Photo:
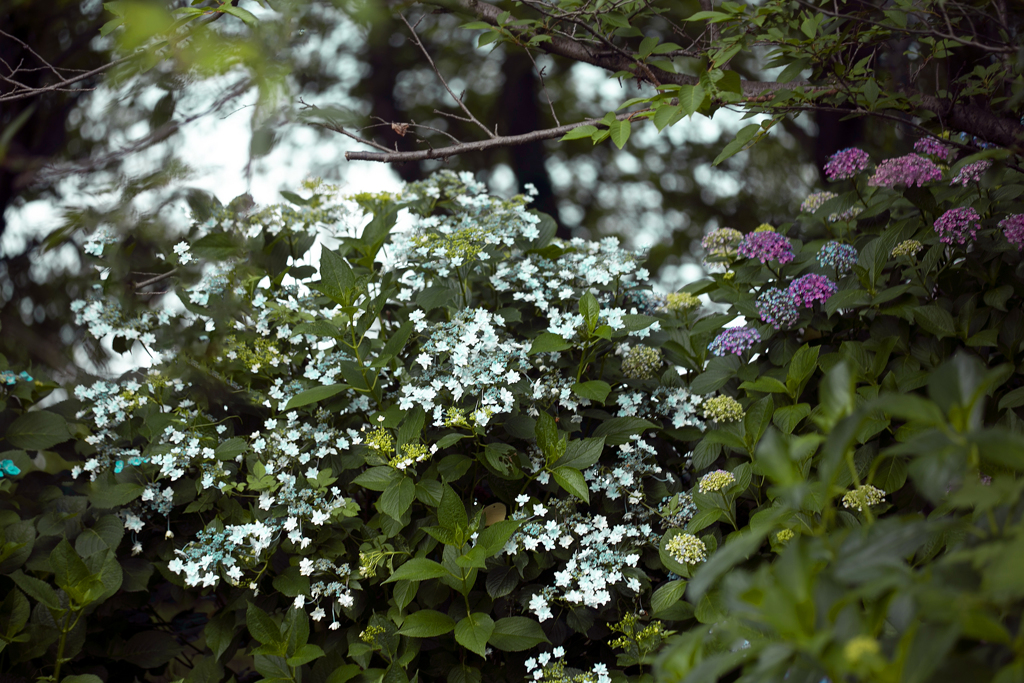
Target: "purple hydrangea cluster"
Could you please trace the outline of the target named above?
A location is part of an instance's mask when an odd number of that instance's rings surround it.
[[[956,243],[962,245],[969,240],[973,240],[981,226],[979,213],[971,207],[960,207],[947,211],[935,221],[934,228],[940,237],[940,241],[946,244]]]
[[[991,167],[992,163],[990,160],[982,160],[964,165],[954,178],[950,182],[951,186],[959,184],[965,187],[970,183],[975,182],[979,182],[983,174]]]
[[[934,156],[947,163],[954,153],[954,149],[942,143],[937,139],[932,137],[918,139],[913,148],[921,154],[926,154]]]
[[[998,225],[1004,232],[1004,234],[1010,243],[1017,246],[1018,250],[1024,249],[1024,214],[1013,214],[1000,221]]]
[[[738,248],[739,255],[748,258],[754,258],[765,264],[774,260],[781,264],[785,264],[793,260],[794,256],[791,244],[787,238],[775,232],[769,231],[761,231],[747,234],[743,239]]]
[[[787,289],[771,289],[765,291],[758,297],[756,304],[761,320],[765,323],[771,325],[776,329],[781,329],[785,327],[791,327],[797,320],[799,315],[794,297]]]
[[[857,250],[853,246],[836,241],[830,241],[823,245],[819,251],[817,257],[818,263],[824,268],[833,268],[839,275],[843,275],[851,271],[858,258]]]
[[[815,302],[824,302],[838,291],[836,284],[825,276],[812,273],[799,277],[791,283],[788,290],[792,297],[795,305],[798,307],[802,305],[807,308],[812,308]]]
[[[868,153],[858,148],[851,147],[839,151],[832,155],[824,167],[827,178],[833,181],[851,178],[864,170],[869,162]]]
[[[935,163],[930,160],[916,154],[910,154],[905,156],[884,160],[878,166],[874,175],[869,181],[870,186],[882,186],[890,188],[901,185],[922,187],[925,183],[941,179],[942,173]]]
[[[729,328],[721,333],[708,345],[708,349],[716,356],[724,356],[730,354],[739,355],[751,349],[757,343],[761,341],[760,333],[752,326]]]

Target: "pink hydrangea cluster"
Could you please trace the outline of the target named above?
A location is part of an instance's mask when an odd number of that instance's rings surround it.
[[[756,301],[756,306],[761,319],[765,323],[771,325],[776,329],[788,328],[795,324],[799,316],[798,310],[793,296],[787,289],[769,289],[762,293]]]
[[[922,187],[925,183],[941,179],[942,173],[935,163],[917,154],[910,154],[905,156],[884,160],[877,166],[875,174],[869,181],[870,186],[882,186],[891,188],[901,185]]]
[[[1008,241],[1020,250],[1024,249],[1024,214],[1013,214],[1000,221],[998,225],[1003,231]]]
[[[738,248],[739,255],[748,258],[754,258],[765,264],[774,260],[781,264],[785,264],[793,260],[794,256],[791,243],[786,237],[778,233],[770,231],[760,231],[747,234],[743,239]]]
[[[965,187],[970,183],[979,181],[984,173],[991,167],[992,163],[990,160],[982,160],[964,165],[950,183],[951,186],[959,184]]]
[[[955,151],[952,148],[942,143],[938,139],[931,137],[918,139],[913,148],[921,154],[926,154],[935,156],[947,163]]]
[[[981,227],[979,213],[971,207],[959,207],[947,211],[935,221],[934,228],[940,237],[940,241],[946,244],[956,243],[962,245],[976,237],[977,232]]]
[[[807,308],[812,308],[815,302],[824,302],[838,291],[836,284],[827,277],[823,275],[811,273],[796,279],[791,283],[788,289],[797,307],[802,305]]]
[[[751,326],[729,328],[721,333],[708,345],[708,349],[717,356],[724,356],[728,354],[734,354],[739,355],[751,348],[762,339],[758,330]]]
[[[839,151],[832,155],[824,167],[825,175],[832,181],[852,178],[866,168],[869,162],[869,157],[866,152],[858,148],[851,147]]]

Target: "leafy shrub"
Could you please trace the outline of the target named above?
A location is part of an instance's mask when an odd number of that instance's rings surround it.
[[[494,199],[471,176],[442,173],[393,195],[365,195],[334,202],[331,188],[310,184],[310,198],[288,193],[290,205],[247,211],[235,206],[197,215],[189,237],[168,250],[167,264],[142,262],[132,243],[97,234],[86,245],[102,274],[91,297],[75,304],[77,322],[121,349],[144,347],[155,359],[152,369],[78,383],[65,402],[30,411],[56,384],[16,379],[5,394],[5,459],[17,473],[5,478],[2,631],[8,668],[52,680],[156,674],[191,680],[398,681],[659,680],[930,680],[970,669],[972,679],[1015,680],[1021,591],[1018,469],[1024,468],[1024,441],[1014,409],[1024,404],[1020,375],[1022,275],[1012,205],[1024,188],[1019,173],[1001,166],[950,184],[976,155],[910,187],[870,179],[862,154],[834,167],[850,191],[813,200],[796,223],[707,236],[709,277],[669,296],[653,292],[640,257],[609,240],[560,242],[552,218],[527,210],[528,198]],[[965,240],[945,240],[949,210],[973,209]],[[162,274],[127,288],[133,270]]]

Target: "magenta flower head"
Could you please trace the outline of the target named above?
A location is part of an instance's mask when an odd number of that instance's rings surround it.
[[[832,155],[824,167],[827,178],[833,181],[851,178],[861,172],[867,167],[869,160],[868,153],[858,148],[851,147],[839,151]]]
[[[798,278],[791,283],[788,289],[797,307],[802,305],[807,308],[812,308],[815,302],[824,302],[838,291],[835,283],[825,276],[811,273]]]
[[[932,161],[916,154],[910,154],[905,156],[884,160],[877,166],[875,174],[869,181],[870,186],[882,186],[891,188],[901,185],[922,187],[925,183],[941,179],[942,174],[940,169]]]
[[[979,182],[982,176],[991,166],[992,162],[987,159],[964,165],[950,183],[951,186],[959,184],[965,187],[970,183],[975,182]]]
[[[753,327],[746,326],[726,329],[709,344],[708,348],[715,356],[724,356],[728,354],[734,354],[739,355],[752,348],[757,343],[761,341],[760,333]]]
[[[956,243],[962,245],[975,238],[977,230],[981,228],[979,215],[975,209],[968,207],[960,207],[947,211],[935,221],[934,228],[940,237],[940,241],[946,244]]]
[[[758,297],[756,304],[761,320],[765,323],[771,325],[776,329],[788,328],[795,324],[799,316],[794,296],[786,289],[771,289],[765,291]]]
[[[858,258],[857,250],[852,245],[841,243],[837,241],[830,241],[823,245],[819,251],[817,257],[818,263],[824,268],[831,268],[836,270],[839,275],[843,275],[852,270]]]
[[[1015,245],[1020,250],[1024,249],[1024,214],[1016,214],[1008,216],[997,225],[1002,228],[1007,239],[1010,243]]]
[[[932,137],[920,138],[915,144],[914,148],[917,153],[931,155],[937,157],[944,162],[948,162],[954,152],[952,148],[941,143],[938,139]]]
[[[762,231],[747,234],[743,239],[738,248],[739,255],[748,258],[754,258],[765,264],[774,260],[781,264],[785,264],[793,260],[794,256],[791,245],[788,239],[779,233],[768,231]]]

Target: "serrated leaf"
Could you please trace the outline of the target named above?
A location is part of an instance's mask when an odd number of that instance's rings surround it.
[[[7,442],[15,448],[27,450],[44,450],[68,440],[72,435],[64,418],[54,413],[42,410],[25,413],[18,417],[6,430],[3,435]]]
[[[458,622],[455,628],[455,640],[464,647],[481,656],[485,656],[487,642],[493,632],[495,624],[491,617],[486,614],[477,612],[466,616]]]
[[[383,582],[388,583],[401,580],[419,581],[447,576],[450,574],[442,565],[434,561],[424,558],[412,558],[403,564]]]
[[[334,396],[350,387],[346,384],[335,384],[333,385],[315,387],[301,392],[290,399],[286,405],[285,410],[289,410],[325,400]]]
[[[587,124],[572,129],[560,138],[561,141],[566,141],[586,138],[590,138],[593,134],[598,131],[598,127]]]
[[[593,432],[593,437],[605,437],[605,443],[609,445],[618,445],[628,442],[631,436],[640,434],[649,429],[661,429],[658,425],[643,419],[634,417],[621,417],[604,420]]]
[[[589,492],[585,480],[581,471],[574,468],[562,466],[564,467],[558,467],[551,471],[551,475],[555,480],[563,489],[579,498],[585,502],[589,503]]]
[[[493,631],[487,641],[496,648],[503,651],[524,651],[543,643],[550,642],[538,622],[527,617],[519,616],[501,618],[494,623]]]
[[[565,341],[561,336],[547,332],[543,332],[535,338],[529,351],[529,355],[546,352],[554,352],[563,351],[571,348],[571,344]]]
[[[419,638],[435,637],[453,631],[456,625],[456,621],[446,614],[435,610],[427,609],[422,609],[411,613],[406,617],[399,634]]]
[[[685,592],[687,583],[685,580],[678,579],[669,582],[659,587],[652,595],[651,600],[652,614],[655,616],[675,605],[683,596]]]
[[[726,146],[713,162],[715,166],[739,152],[756,136],[761,129],[760,124],[751,124],[741,129],[737,134],[735,139],[726,145]]]
[[[621,150],[630,137],[631,131],[631,124],[629,120],[618,120],[609,126],[609,132],[613,143]]]
[[[581,397],[604,404],[607,397],[611,390],[611,386],[606,382],[599,380],[593,380],[580,383],[575,383],[572,387],[572,392]]]

